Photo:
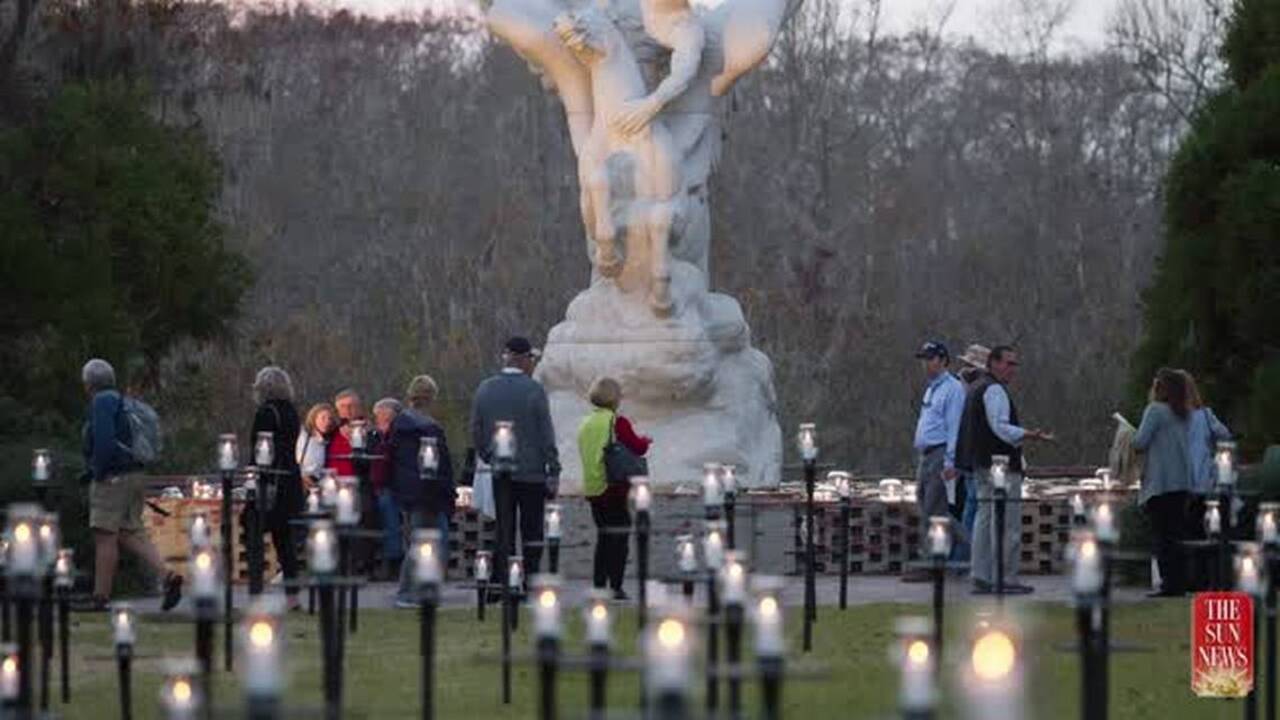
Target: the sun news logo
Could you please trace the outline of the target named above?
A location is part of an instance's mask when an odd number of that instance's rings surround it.
[[[1251,596],[1240,592],[1197,593],[1192,604],[1192,669],[1191,680],[1193,693],[1201,697],[1234,698],[1245,697],[1254,687],[1254,608]]]

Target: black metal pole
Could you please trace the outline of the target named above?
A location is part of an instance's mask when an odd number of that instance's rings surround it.
[[[540,696],[540,720],[553,720],[557,717],[556,698],[556,679],[558,662],[559,644],[557,638],[543,637],[537,640],[537,651],[539,668]]]
[[[816,602],[816,580],[815,567],[816,557],[814,543],[814,495],[816,479],[816,461],[805,461],[804,468],[806,495],[805,583],[803,643],[803,651],[807,653],[812,650],[812,627],[817,617]]]
[[[693,605],[695,594],[695,585],[693,580],[687,576],[682,582],[682,593],[687,605]]]
[[[1103,580],[1096,615],[1097,626],[1094,641],[1096,657],[1095,666],[1097,674],[1098,712],[1099,720],[1105,720],[1109,712],[1109,673],[1110,651],[1110,610],[1112,571],[1113,544],[1108,541],[1100,543]]]
[[[116,644],[116,651],[117,666],[118,674],[119,700],[121,715],[121,720],[132,720],[131,660],[132,654],[132,646],[123,644]]]
[[[8,578],[4,573],[0,573],[0,641],[7,643],[12,642],[11,611],[11,605]]]
[[[436,618],[439,599],[439,588],[430,584],[422,589],[420,617],[421,691],[423,720],[432,720],[435,716],[434,698],[435,672],[435,646]]]
[[[1246,695],[1244,713],[1246,720],[1258,720],[1259,674],[1256,672],[1260,632],[1262,627],[1261,614],[1258,607],[1258,597],[1251,596],[1254,606],[1254,610],[1252,614],[1252,634],[1251,649],[1254,660],[1254,681],[1250,692]]]
[[[729,550],[736,550],[736,498],[734,493],[726,493],[724,500],[724,509],[726,520],[727,542]]]
[[[513,621],[511,615],[515,614],[515,601],[509,588],[509,578],[508,583],[504,585],[502,601],[503,611],[501,640],[502,644],[502,661],[501,665],[502,683],[502,703],[508,706],[511,702],[511,633]]]
[[[69,667],[70,617],[70,606],[67,588],[59,588],[58,593],[59,657],[60,663],[61,697],[63,703],[69,703],[71,698]]]
[[[1080,693],[1080,708],[1082,720],[1093,720],[1097,695],[1094,685],[1097,675],[1094,665],[1095,660],[1094,635],[1092,628],[1092,607],[1084,602],[1078,602],[1076,609],[1078,648],[1080,657]]]
[[[719,617],[720,609],[717,588],[717,576],[713,569],[708,574],[707,586],[708,598],[707,633],[707,667],[705,703],[708,717],[713,718],[718,714],[719,706],[719,674],[720,670],[719,645]]]
[[[840,515],[841,529],[840,575],[839,590],[839,606],[841,610],[847,609],[847,596],[848,590],[850,543],[851,499],[845,496],[841,501],[841,511]]]
[[[741,704],[741,646],[744,618],[744,608],[738,602],[725,606],[726,624],[726,641],[727,659],[730,671],[727,682],[728,688],[728,704],[730,720],[739,720],[742,711]]]
[[[483,581],[477,581],[477,619],[481,622],[485,622],[485,609],[487,602],[487,582]]]
[[[1268,567],[1265,601],[1266,629],[1266,690],[1265,711],[1267,720],[1276,720],[1276,686],[1277,674],[1276,670],[1277,654],[1277,606],[1276,573],[1280,571],[1280,562],[1277,562],[1275,549],[1267,549],[1269,569]]]
[[[341,717],[341,686],[337,671],[340,660],[338,655],[334,587],[331,582],[323,581],[317,591],[319,598],[320,631],[322,648],[325,708],[325,716],[331,720]]]
[[[637,618],[638,628],[644,629],[647,622],[647,586],[649,563],[649,548],[650,516],[649,511],[643,510],[636,513],[635,524],[637,560],[637,580],[638,584],[637,601]]]
[[[203,699],[204,717],[211,717],[213,702],[212,688],[214,629],[216,614],[214,600],[206,598],[200,598],[195,601],[195,651],[200,671],[200,680]]]
[[[266,493],[260,493],[255,487],[247,490],[246,500],[245,527],[248,557],[248,592],[250,596],[256,596],[262,594],[264,587],[264,579],[265,551],[262,532],[260,498],[264,497]]]
[[[336,591],[336,636],[338,643],[337,650],[340,658],[344,653],[343,644],[346,628],[348,591],[347,587],[340,585]],[[338,528],[339,563],[340,575],[345,578],[351,578],[351,542],[343,528]]]
[[[943,657],[943,639],[945,595],[946,558],[934,556],[932,571],[933,589],[933,651],[938,658]],[[942,662],[934,662],[935,676],[940,676]]]
[[[995,592],[999,601],[1002,601],[1004,593],[1004,577],[1005,571],[1004,558],[1006,508],[1007,497],[1005,488],[993,488],[995,536]]]
[[[609,650],[607,644],[599,643],[593,643],[590,649],[590,685],[589,716],[590,720],[604,720],[606,713],[607,676],[609,660]]]
[[[316,612],[316,606],[317,592],[315,587],[308,587],[308,614],[314,616]]]
[[[561,542],[560,538],[549,538],[547,542],[548,544],[549,570],[550,574],[558,574],[559,570],[559,566],[560,548]]]
[[[763,701],[763,720],[781,720],[781,699],[783,668],[784,660],[780,657],[759,658],[759,664]]]
[[[1218,540],[1218,557],[1216,563],[1216,574],[1218,578],[1217,589],[1227,591],[1232,589],[1231,555],[1232,509],[1232,495],[1228,486],[1222,486],[1219,498],[1219,511],[1221,530]]]
[[[17,641],[19,657],[19,686],[18,707],[20,716],[25,718],[32,716],[33,700],[33,676],[35,668],[33,649],[34,597],[34,587],[30,588],[19,588],[16,600]],[[36,579],[31,579],[24,582],[34,585]]]
[[[51,572],[46,572],[42,578],[42,590],[38,603],[38,628],[40,644],[40,660],[41,674],[40,697],[40,708],[42,713],[48,712],[50,702],[51,664],[54,640],[53,615],[53,580]]]
[[[233,551],[232,512],[232,486],[233,472],[223,471],[221,475],[221,488],[222,492],[221,505],[221,528],[224,587],[224,669],[229,672],[233,666],[233,584],[236,566]],[[211,706],[211,699],[206,695],[205,707]]]

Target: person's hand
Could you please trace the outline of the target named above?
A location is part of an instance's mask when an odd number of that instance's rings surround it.
[[[1032,429],[1027,432],[1026,436],[1033,440],[1051,442],[1055,439],[1052,433],[1038,429]]]
[[[947,481],[955,480],[958,476],[958,472],[953,468],[944,468],[942,474],[942,478]]]
[[[650,96],[645,98],[626,102],[623,107],[612,119],[610,124],[613,130],[628,136],[636,134],[644,130],[661,109],[660,104]]]

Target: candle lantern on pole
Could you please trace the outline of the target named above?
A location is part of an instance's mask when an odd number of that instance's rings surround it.
[[[730,720],[736,720],[741,717],[741,679],[742,649],[741,645],[747,598],[747,574],[745,554],[738,551],[731,550],[725,553],[724,563],[719,573],[720,593],[725,615],[727,660],[729,668],[728,679],[728,705]]]
[[[245,509],[241,516],[243,522],[248,564],[248,592],[251,597],[261,595],[264,589],[265,557],[265,550],[262,527],[262,519],[265,514],[261,505],[265,497],[264,488],[260,485],[262,477],[257,466],[252,465],[244,468],[242,475],[244,479],[241,486],[245,493]]]
[[[217,556],[211,547],[193,549],[189,564],[192,581],[192,592],[195,610],[195,653],[199,668],[204,698],[206,702],[212,702],[213,642],[213,627],[217,617],[217,603],[219,584],[219,570]]]
[[[995,592],[998,597],[1003,597],[1005,591],[1004,578],[1006,570],[1004,566],[1005,534],[1008,494],[1008,473],[1009,457],[1004,455],[993,455],[991,460],[990,477],[993,489],[994,517],[995,527],[994,531],[995,543]]]
[[[930,560],[933,588],[933,629],[932,648],[934,652],[940,655],[943,645],[943,634],[946,564],[951,551],[951,518],[947,516],[930,516],[926,540],[928,555]]]
[[[487,593],[492,574],[492,555],[490,551],[481,550],[476,552],[474,563],[474,574],[477,590],[477,612],[478,620],[482,622],[485,620],[485,608],[487,604]]]
[[[1017,641],[1011,629],[985,621],[980,623],[971,643],[968,661],[965,665],[962,678],[965,698],[966,716],[975,720],[1022,717],[1021,696],[1022,677],[1020,653]]]
[[[797,447],[803,463],[806,498],[805,513],[805,574],[803,650],[808,653],[812,647],[812,625],[816,622],[817,616],[816,585],[816,556],[814,544],[814,498],[818,452],[816,425],[812,423],[801,423],[797,435]]]
[[[1258,610],[1264,598],[1266,579],[1261,550],[1257,543],[1241,543],[1234,559],[1236,588],[1251,598],[1254,610],[1252,614],[1253,624],[1251,638],[1250,656],[1255,658],[1255,669],[1257,655],[1258,639],[1261,633],[1260,613]],[[1255,672],[1255,678],[1251,689],[1245,697],[1244,717],[1248,720],[1256,720],[1258,716],[1258,705],[1257,700],[1259,683]]]
[[[70,682],[69,663],[70,641],[70,594],[74,586],[75,578],[74,549],[63,548],[58,551],[53,574],[53,584],[58,610],[60,683],[62,703],[70,703]]]
[[[610,593],[603,589],[593,589],[584,612],[584,617],[589,656],[589,720],[603,720],[606,716],[606,694],[611,636],[611,614],[609,608]]]
[[[48,711],[50,699],[51,666],[54,642],[54,573],[60,545],[59,536],[58,517],[56,513],[44,511],[40,515],[37,526],[39,561],[41,569],[41,589],[38,601],[38,628],[40,648],[40,708],[43,713]]]
[[[707,668],[705,700],[708,716],[714,717],[717,713],[719,700],[719,641],[720,607],[718,587],[719,575],[725,561],[725,543],[726,523],[722,520],[714,520],[706,522],[706,532],[703,539],[703,557],[706,568],[707,616],[707,646],[706,650]]]
[[[261,468],[271,468],[274,464],[274,433],[271,431],[260,431],[256,435],[254,458],[255,458],[255,465]]]
[[[769,577],[756,577],[754,585],[756,595],[751,615],[755,631],[755,649],[763,696],[763,719],[768,720],[779,720],[781,713],[781,698],[785,651],[785,641],[783,631],[783,609],[780,599],[781,579]]]
[[[683,593],[686,601],[690,606],[694,601],[695,584],[698,562],[696,547],[693,536],[688,534],[676,535],[674,547],[677,567],[679,572]]]
[[[117,667],[120,710],[121,720],[131,720],[132,714],[131,665],[134,645],[136,641],[136,618],[129,603],[117,603],[112,606],[109,616],[110,620]]]
[[[310,525],[306,545],[308,566],[312,583],[316,587],[320,605],[319,620],[322,651],[324,695],[327,715],[334,716],[340,715],[342,688],[340,671],[341,655],[337,632],[337,616],[335,604],[335,593],[339,568],[338,541],[333,523],[328,520],[313,520]]]
[[[644,639],[645,673],[648,683],[648,703],[653,717],[662,720],[686,720],[692,716],[692,709],[689,700],[692,645],[693,639],[688,620],[679,607],[668,605],[654,624],[647,631],[647,635]]]
[[[849,559],[851,547],[850,529],[852,509],[852,477],[850,473],[843,471],[830,471],[827,476],[828,481],[833,487],[840,503],[840,545],[839,560],[840,568],[839,591],[839,608],[843,610],[847,609],[848,582],[849,576]]]
[[[732,464],[721,464],[720,482],[723,493],[724,516],[727,523],[727,544],[730,549],[736,549],[736,503],[738,491],[736,472],[736,467]]]
[[[1277,677],[1276,669],[1277,655],[1277,601],[1276,580],[1280,565],[1280,503],[1272,502],[1264,502],[1259,505],[1257,520],[1258,530],[1257,535],[1262,548],[1266,579],[1263,605],[1266,625],[1265,655],[1266,663],[1266,687],[1265,710],[1267,718],[1275,718],[1277,709],[1276,685]]]
[[[1205,505],[1203,523],[1206,539],[1216,544],[1215,552],[1211,553],[1212,559],[1210,566],[1210,585],[1215,589],[1225,589],[1229,584],[1224,578],[1223,568],[1225,548],[1227,544],[1227,538],[1224,532],[1219,499],[1207,499]]]
[[[166,669],[165,678],[160,690],[160,705],[166,720],[196,720],[205,704],[210,700],[201,694],[199,687],[193,680],[197,670],[189,661],[170,661]]]
[[[441,534],[438,528],[422,528],[414,532],[411,556],[414,584],[419,595],[421,672],[420,685],[423,720],[430,720],[435,717],[434,687],[435,683],[435,656],[437,611],[440,601],[440,586],[443,578]]]
[[[0,716],[7,717],[18,716],[17,707],[21,669],[19,665],[20,659],[16,647],[10,644],[0,645]]]
[[[233,612],[232,577],[231,569],[235,567],[233,553],[234,543],[232,535],[232,479],[240,466],[236,435],[232,433],[225,433],[219,436],[218,445],[218,466],[221,478],[221,517],[222,565],[224,569],[224,664],[227,671],[232,670],[233,634],[232,616]]]
[[[277,598],[272,596],[259,598],[250,609],[243,621],[242,666],[242,682],[247,703],[247,717],[251,720],[272,720],[281,717],[281,696],[283,684],[282,660],[284,636],[281,619],[281,608]]]
[[[335,469],[331,468],[322,468],[319,485],[320,506],[322,510],[332,512],[337,503],[338,483],[338,477]]]
[[[549,570],[552,575],[558,573],[562,530],[562,520],[561,507],[559,503],[547,503],[544,509],[544,526],[549,558]]]
[[[900,683],[899,704],[903,720],[933,720],[937,697],[935,680],[940,653],[930,640],[931,636],[936,637],[936,629],[931,627],[929,620],[923,617],[902,617],[895,622],[897,639],[890,659],[900,667]]]
[[[38,501],[42,507],[48,507],[48,493],[51,485],[53,465],[51,451],[46,448],[33,449],[32,471],[31,478],[33,487]]]
[[[650,511],[652,497],[648,478],[642,476],[632,477],[629,497],[631,506],[635,515],[634,526],[636,545],[637,567],[637,621],[640,628],[645,628],[647,616],[647,589],[649,558]]]
[[[560,589],[559,579],[551,575],[537,575],[532,580],[534,596],[533,609],[534,621],[535,651],[539,670],[540,700],[539,720],[554,720],[556,716],[556,677],[559,663],[560,641],[562,633]]]
[[[1072,494],[1070,499],[1071,525],[1074,528],[1083,528],[1088,522],[1086,507],[1081,495],[1077,492]]]
[[[1236,444],[1230,441],[1219,441],[1217,445],[1215,456],[1216,482],[1215,489],[1219,503],[1220,521],[1220,532],[1217,537],[1218,541],[1218,551],[1217,566],[1220,580],[1219,589],[1227,589],[1231,586],[1230,575],[1232,564],[1231,542],[1235,516],[1233,502],[1236,490],[1238,477],[1236,467]]]
[[[721,465],[717,463],[705,463],[703,467],[702,494],[705,519],[710,520],[719,519],[723,511],[724,499],[724,490],[721,477]]]
[[[41,594],[41,584],[45,571],[40,545],[39,528],[45,514],[40,506],[27,503],[9,505],[7,534],[10,544],[6,567],[9,590],[15,601],[18,656],[19,682],[17,706],[20,716],[30,716],[34,705],[32,680],[36,666],[34,654],[33,631],[35,605]]]
[[[518,600],[523,584],[524,576],[523,557],[514,554],[507,559],[507,575],[502,604],[503,612],[501,633],[502,645],[502,695],[504,704],[511,704],[511,634],[518,622]]]
[[[1078,647],[1081,661],[1081,714],[1086,719],[1105,718],[1108,711],[1104,655],[1107,651],[1101,612],[1104,599],[1103,590],[1105,585],[1104,553],[1093,531],[1082,529],[1074,532],[1072,542],[1068,549],[1068,556],[1071,563],[1071,583],[1076,609]]]

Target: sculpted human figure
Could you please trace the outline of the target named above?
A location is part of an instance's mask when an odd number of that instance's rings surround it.
[[[640,100],[632,102],[610,122],[618,131],[628,134],[640,132],[670,102],[684,93],[697,75],[706,39],[703,27],[686,0],[640,0],[641,16],[646,33],[659,44],[671,51],[668,74],[650,94]]]
[[[651,120],[627,135],[611,128],[610,119],[618,116],[631,103],[644,99],[646,90],[642,71],[624,37],[603,11],[589,4],[557,17],[554,24],[555,32],[589,72],[595,119],[578,154],[580,183],[583,191],[583,215],[595,243],[596,265],[602,276],[616,276],[622,268],[617,246],[619,228],[613,217],[613,182],[610,159],[619,154],[630,154],[635,197],[628,212],[624,213],[634,234],[628,239],[647,241],[647,251],[628,246],[628,255],[648,257],[650,285],[649,302],[655,313],[663,317],[672,313],[669,237],[680,199],[680,159],[665,124]]]

